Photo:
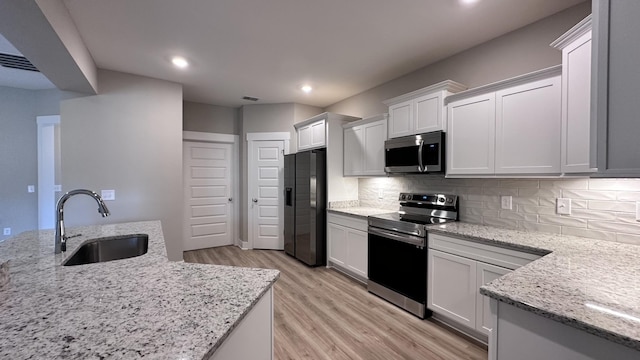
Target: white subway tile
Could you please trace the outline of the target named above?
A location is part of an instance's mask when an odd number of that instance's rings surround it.
[[[485,216],[496,217],[498,216],[498,212],[499,211],[480,208],[468,208],[463,210],[464,215],[465,214],[472,215],[478,215]]]
[[[516,188],[512,188],[486,187],[482,190],[485,195],[509,196],[518,196],[518,189]]]
[[[589,189],[598,190],[606,190],[629,191],[640,191],[640,179],[589,179]]]
[[[628,212],[635,213],[635,202],[608,201],[604,201],[590,200],[588,203],[588,208],[595,210],[613,211],[620,212]]]
[[[547,207],[551,207],[555,208],[556,204],[556,199],[554,198],[539,198],[539,200],[538,204],[541,206]]]
[[[588,201],[587,200],[579,199],[572,199],[572,204],[571,204],[573,209],[587,209],[587,205]]]
[[[519,197],[513,197],[512,200],[513,204],[522,205],[538,205],[538,200],[537,198],[533,198],[523,197],[517,196]]]
[[[590,200],[616,200],[616,192],[612,191],[607,191],[585,190],[566,190],[566,189],[562,191],[562,197],[567,198],[574,198]]]
[[[500,180],[499,183],[499,187],[508,188],[539,188],[539,181],[537,180],[524,180],[514,179],[511,179],[507,180]]]
[[[563,179],[561,180],[540,180],[540,188],[550,188],[571,189],[588,189],[588,179]]]
[[[488,202],[484,202],[484,207],[488,209],[497,210],[501,210],[501,203],[498,201],[492,201]]]
[[[536,224],[539,220],[539,216],[536,214],[531,214],[523,213],[524,217],[524,221],[531,222],[536,222]]]
[[[609,222],[605,221],[589,220],[588,224],[588,228],[591,229],[610,231],[632,234],[636,235],[640,235],[640,224],[633,224],[618,222]]]
[[[460,204],[460,208],[483,208],[484,206],[482,201],[461,201]]]
[[[587,220],[583,219],[575,218],[567,216],[559,216],[539,215],[539,222],[545,224],[551,224],[563,226],[569,226],[587,228]]]
[[[561,234],[561,227],[557,225],[553,225],[543,224],[525,221],[521,221],[519,224],[519,228],[523,230],[533,231],[537,231],[550,233]]]
[[[605,221],[616,221],[617,217],[615,213],[611,212],[591,210],[587,209],[572,209],[571,217],[586,219],[598,220]]]
[[[562,190],[558,189],[524,189],[520,188],[518,195],[521,197],[537,197],[556,198],[562,196]]]
[[[636,214],[634,213],[616,213],[616,221],[619,222],[630,224],[640,224],[640,222],[636,220]]]
[[[517,212],[504,210],[506,211],[500,211],[499,213],[499,217],[503,219],[518,220],[525,220],[525,215],[526,214]]]
[[[504,227],[516,229],[518,228],[518,221],[516,220],[504,219],[492,217],[483,217],[483,224],[491,226]]]
[[[518,205],[518,210],[519,212],[535,214],[551,215],[555,215],[555,208],[553,207],[547,207],[531,205]]]
[[[636,245],[640,245],[640,235],[628,234],[622,233],[618,233],[617,236],[616,241],[618,242]]]
[[[483,217],[479,215],[460,214],[460,221],[468,222],[469,223],[482,224],[483,222]]]
[[[640,192],[628,192],[624,191],[622,192],[618,192],[617,196],[617,200],[622,201],[640,201]]]
[[[614,232],[602,231],[590,229],[579,228],[564,226],[562,229],[562,234],[566,235],[583,237],[597,239],[599,240],[616,241],[616,233]]]

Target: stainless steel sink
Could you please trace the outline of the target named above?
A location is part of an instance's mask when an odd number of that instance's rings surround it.
[[[136,234],[132,235],[128,235],[100,238],[94,239],[81,246],[63,265],[66,266],[79,265],[123,259],[135,257],[146,254],[148,250],[148,235],[144,234]]]

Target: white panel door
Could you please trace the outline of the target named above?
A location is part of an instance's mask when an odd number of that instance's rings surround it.
[[[476,329],[484,334],[489,335],[492,329],[492,322],[490,306],[490,298],[483,295],[479,291],[477,292],[476,309]],[[477,262],[476,266],[477,272],[477,285],[478,289],[482,286],[511,272],[513,270],[481,262]]]
[[[184,213],[184,250],[191,250],[233,244],[232,229],[231,193],[232,145],[228,144],[195,142],[184,141],[183,146],[183,162],[184,200],[185,204]]]
[[[591,32],[585,34],[563,49],[562,106],[562,172],[571,173],[591,172],[595,170],[590,167],[590,160],[591,78]]]
[[[250,142],[251,160],[248,173],[249,179],[249,215],[251,219],[251,236],[253,243],[253,248],[262,249],[275,249],[280,250],[284,249],[283,222],[283,196],[279,195],[283,193],[284,141],[278,140],[255,140]]]
[[[364,129],[361,125],[356,127],[344,129],[344,165],[343,176],[354,176],[363,174],[363,157],[367,155],[363,151],[364,144],[361,143],[363,136]]]
[[[442,117],[442,95],[440,91],[439,93],[425,95],[414,100],[415,104],[415,133],[422,133],[434,131],[443,130]]]
[[[495,94],[489,93],[453,102],[448,105],[447,156],[447,175],[463,174],[493,174],[495,167]]]
[[[541,80],[499,91],[496,94],[496,150],[495,170],[496,174],[553,174],[560,173],[561,105],[561,80],[560,75],[552,78]]]
[[[476,293],[478,289],[476,282],[476,261],[429,248],[428,260],[429,265],[428,278],[428,308],[435,312],[474,330],[476,322]]]
[[[368,278],[368,236],[367,232],[349,229],[347,232],[347,260],[346,262],[349,269],[355,273],[365,278]]]
[[[347,255],[347,228],[336,224],[331,223],[327,223],[327,228],[328,260],[333,263],[338,265],[345,266]]]
[[[388,134],[390,138],[400,137],[412,134],[414,129],[412,124],[413,118],[413,101],[407,101],[402,103],[396,104],[389,107],[389,129]]]
[[[384,120],[365,125],[363,134],[364,138],[363,149],[362,148],[364,162],[362,171],[364,175],[385,175],[384,168],[385,152],[384,147],[384,143],[387,139],[387,124]]]

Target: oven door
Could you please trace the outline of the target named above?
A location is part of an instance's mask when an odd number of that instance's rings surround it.
[[[427,265],[427,250],[424,238],[377,228],[369,226],[368,231],[368,276],[369,280],[392,291],[423,305],[426,303]]]

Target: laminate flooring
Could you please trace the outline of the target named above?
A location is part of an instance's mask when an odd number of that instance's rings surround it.
[[[455,360],[462,359],[487,359],[487,350],[431,320],[421,320],[368,292],[364,285],[335,270],[324,267],[310,268],[281,251],[267,250],[243,250],[234,246],[221,247],[184,252],[184,261],[189,262],[248,267],[280,269],[281,275],[274,288],[274,352],[276,360],[295,359],[318,359],[327,360],[360,359],[364,360],[427,359]]]

